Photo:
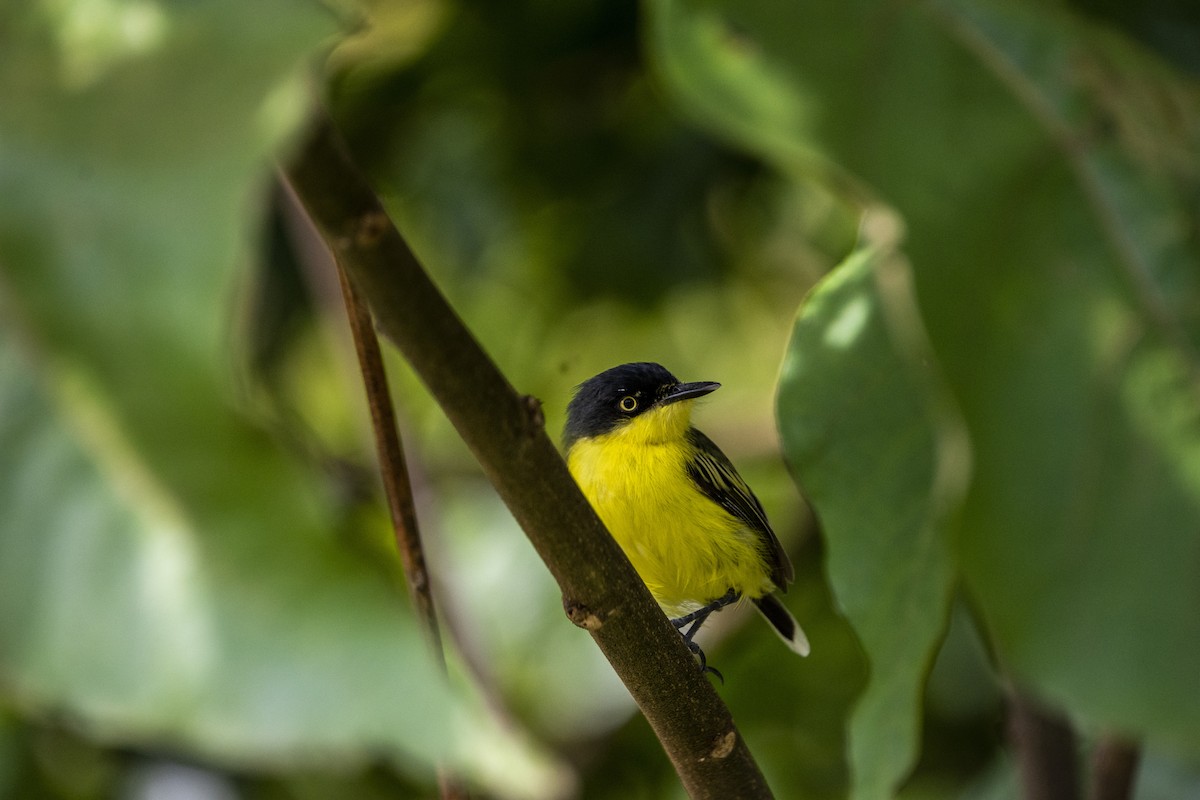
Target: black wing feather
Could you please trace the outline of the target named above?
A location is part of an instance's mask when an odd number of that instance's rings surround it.
[[[780,591],[786,591],[786,587],[794,578],[794,570],[786,553],[770,525],[760,502],[729,460],[716,444],[698,429],[690,428],[687,435],[694,452],[686,468],[690,478],[704,494],[757,533],[767,546],[772,581]]]

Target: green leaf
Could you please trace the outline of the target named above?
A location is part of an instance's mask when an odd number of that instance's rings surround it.
[[[7,690],[25,708],[68,712],[106,740],[116,742],[166,742],[233,763],[288,762],[309,751],[354,758],[365,744],[386,744],[426,761],[449,751],[449,699],[398,596],[344,549],[316,537],[311,513],[288,511],[302,485],[283,495],[258,497],[252,507],[238,503],[229,488],[212,505],[190,502],[150,471],[148,462],[123,435],[99,393],[74,377],[62,376],[53,400],[38,388],[32,370],[9,336],[0,343],[0,443],[0,516],[6,521],[0,543],[0,582],[7,588],[0,612],[0,672]],[[254,463],[225,462],[228,483],[246,479],[242,468],[259,468],[263,484],[282,468],[265,450]],[[204,447],[192,442],[192,458],[205,460]]]
[[[1191,688],[1200,669],[1200,479],[1200,257],[1194,236],[1195,192],[1200,182],[1200,90],[1123,40],[1071,20],[977,4],[948,11],[953,29],[1010,86],[1053,136],[1067,172],[1037,178],[1024,187],[1031,210],[1010,224],[1011,257],[983,261],[969,278],[988,301],[978,308],[969,355],[962,349],[963,321],[946,313],[953,283],[927,287],[929,315],[949,321],[941,352],[956,374],[976,445],[978,476],[964,511],[963,570],[1008,668],[1049,697],[1098,724],[1145,734],[1153,741],[1200,753],[1200,696]],[[993,365],[988,376],[962,367],[968,359]],[[1088,135],[1099,119],[1110,125],[1104,133]]]
[[[426,775],[450,747],[454,707],[399,594],[379,570],[330,536],[339,506],[316,472],[285,453],[239,405],[230,327],[249,236],[259,225],[256,201],[272,178],[272,157],[305,111],[301,62],[331,27],[315,4],[270,0],[260,3],[110,3],[41,3],[7,15],[0,33],[0,86],[7,105],[0,121],[0,254],[5,302],[0,345],[0,681],[7,697],[32,714],[64,713],[106,742],[169,745],[241,765],[279,764],[317,755],[347,761],[385,754]]]
[[[652,1],[650,47],[664,83],[688,115],[795,178],[825,182],[865,210],[885,203],[901,216],[929,358],[947,385],[969,433],[973,468],[955,532],[951,572],[964,582],[1004,672],[1091,726],[1113,727],[1174,748],[1200,753],[1200,594],[1196,578],[1200,555],[1200,268],[1195,199],[1200,191],[1200,88],[1128,40],[1057,7],[978,1],[898,5],[858,2],[781,8],[772,2]],[[829,490],[815,505],[875,505],[884,488],[860,494],[820,473],[844,457],[852,465],[833,474],[875,470],[877,457],[830,434],[821,470],[797,469],[802,484]],[[894,408],[852,403],[829,429],[865,427]],[[831,577],[848,610],[858,592],[832,554],[839,540],[830,530]],[[875,777],[862,784],[886,792],[894,770],[855,760]],[[781,390],[781,427],[791,425],[784,401],[799,390],[786,375]],[[918,667],[873,661],[874,672]],[[893,579],[904,571],[897,566],[876,579]]]
[[[852,716],[848,737],[856,797],[887,797],[911,767],[917,751],[922,686],[946,623],[955,571],[946,519],[963,488],[959,480],[965,457],[953,418],[939,409],[937,386],[913,353],[920,341],[918,330],[896,330],[914,320],[906,264],[868,249],[855,254],[817,286],[801,308],[782,369],[778,407],[781,434],[791,467],[818,513],[827,542],[829,576],[836,595],[873,665],[870,680]]]

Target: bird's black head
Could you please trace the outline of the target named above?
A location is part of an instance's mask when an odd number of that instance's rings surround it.
[[[639,362],[614,367],[591,378],[580,385],[568,406],[568,416],[564,431],[564,445],[569,449],[575,441],[605,434],[648,411],[683,400],[690,400],[715,391],[721,384],[712,382],[681,383],[673,374],[657,363]]]

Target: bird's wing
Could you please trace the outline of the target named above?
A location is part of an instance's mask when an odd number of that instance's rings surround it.
[[[771,570],[771,579],[779,590],[786,591],[786,587],[794,578],[794,570],[786,553],[770,525],[760,502],[729,460],[716,444],[698,429],[690,428],[687,435],[693,447],[693,453],[687,465],[688,475],[704,494],[757,533],[767,545]]]

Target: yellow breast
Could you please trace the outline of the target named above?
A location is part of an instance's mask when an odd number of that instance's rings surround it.
[[[731,588],[748,597],[758,597],[772,589],[759,535],[703,494],[686,474],[688,451],[683,433],[689,425],[686,402],[652,410],[601,436],[575,441],[568,454],[568,466],[584,493],[657,600],[670,615],[680,614],[722,596]]]

